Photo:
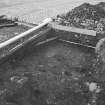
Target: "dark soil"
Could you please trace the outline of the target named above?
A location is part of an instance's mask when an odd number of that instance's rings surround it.
[[[10,59],[0,66],[0,105],[104,105],[105,103],[104,98],[105,94],[104,87],[104,81],[105,79],[100,79],[101,76],[102,78],[102,73],[101,75],[97,75],[96,69],[99,72],[96,68],[96,60],[95,56],[94,51],[88,49],[83,47],[72,45],[67,44],[59,41],[54,41],[49,43],[48,43],[35,48],[31,48],[31,50],[27,50],[23,53],[22,54],[18,53],[17,54],[16,56],[11,59]],[[95,91],[97,90],[91,91],[89,89],[89,84],[93,84],[91,83],[95,83],[101,91],[97,92]]]

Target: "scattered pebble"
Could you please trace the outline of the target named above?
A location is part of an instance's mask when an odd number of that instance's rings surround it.
[[[89,88],[90,93],[91,92],[94,92],[99,93],[101,90],[100,86],[98,86],[98,84],[94,82],[88,83],[90,82],[86,82],[86,84]]]
[[[14,82],[19,84],[23,84],[23,83],[27,82],[28,78],[23,76],[21,77],[18,76],[14,76],[10,78],[11,82]]]

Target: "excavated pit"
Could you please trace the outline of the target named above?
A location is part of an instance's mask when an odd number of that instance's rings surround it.
[[[50,42],[36,47],[32,46],[29,48],[22,51],[19,51],[4,63],[0,65],[0,105],[90,105],[88,104],[93,105],[93,104],[98,105],[103,105],[101,104],[105,102],[103,98],[105,93],[104,91],[104,87],[103,83],[104,83],[96,73],[95,70],[96,70],[95,66],[96,62],[96,55],[94,54],[94,50],[79,46],[62,42],[57,40],[54,41]],[[97,89],[92,89],[95,91],[91,91],[91,87],[93,84],[97,84]]]

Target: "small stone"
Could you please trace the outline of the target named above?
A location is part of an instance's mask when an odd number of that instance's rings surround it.
[[[7,90],[5,88],[4,90],[0,90],[0,96],[6,92]]]
[[[23,84],[29,79],[27,77],[21,76],[22,77],[18,76],[14,76],[10,78],[11,82],[14,82],[19,84]]]
[[[14,76],[9,79],[13,82],[16,81],[19,77],[18,76]]]
[[[97,83],[90,83],[89,86],[89,90],[92,92],[96,91],[94,92],[99,93],[101,90],[100,86],[97,85]]]
[[[40,68],[41,66],[41,68],[45,66],[43,65],[39,65]]]
[[[102,89],[98,86],[96,90],[96,93],[99,93]]]
[[[95,82],[89,84],[89,90],[92,92],[96,90],[97,88],[97,83],[93,83]]]

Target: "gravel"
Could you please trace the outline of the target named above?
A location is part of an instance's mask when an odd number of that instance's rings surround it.
[[[58,17],[54,20],[59,24],[69,26],[88,29],[90,30],[94,30],[98,32],[96,33],[99,33],[104,34],[105,32],[105,12],[104,7],[105,9],[105,3],[101,2],[101,3],[94,5],[88,4],[90,3],[85,3],[75,8],[70,11],[69,11],[66,13],[59,15],[56,16]]]

